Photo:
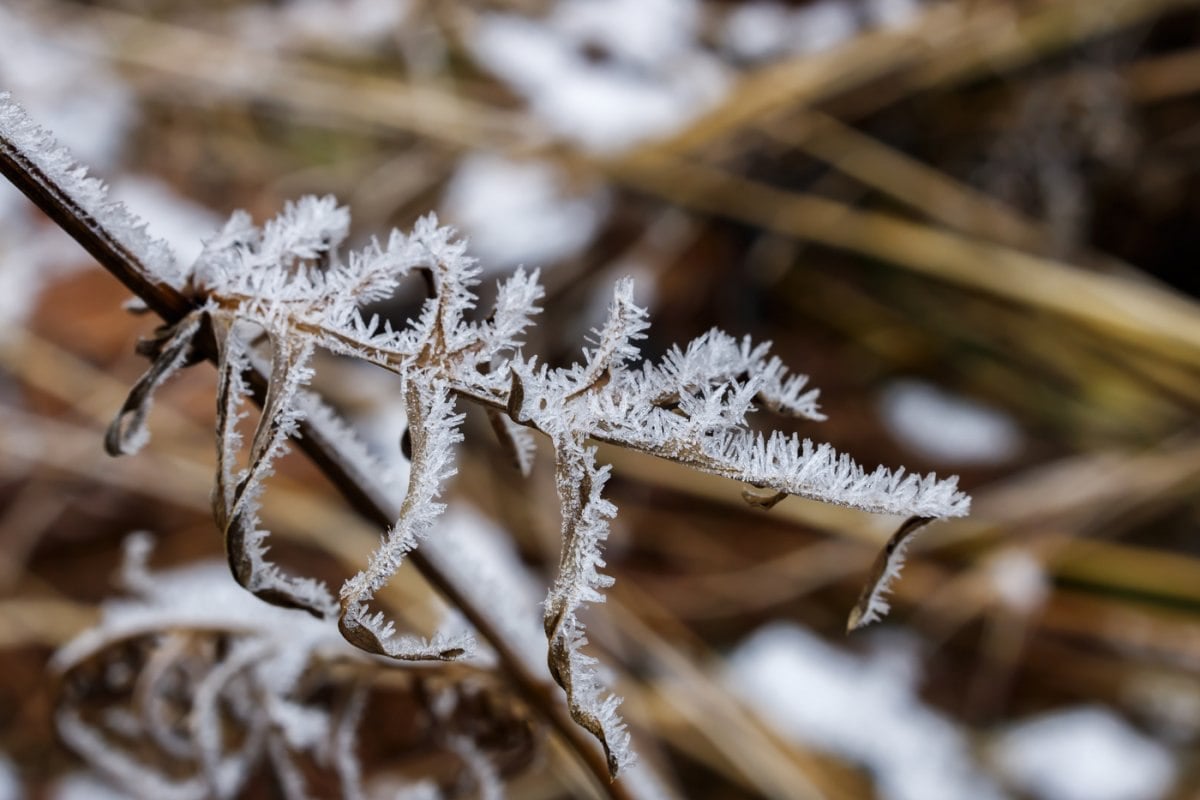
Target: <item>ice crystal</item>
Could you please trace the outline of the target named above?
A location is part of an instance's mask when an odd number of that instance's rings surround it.
[[[649,324],[628,277],[616,283],[606,320],[593,331],[577,363],[553,369],[520,351],[544,293],[536,273],[520,269],[499,283],[493,310],[483,321],[473,321],[480,269],[461,241],[431,215],[419,220],[410,234],[396,231],[356,252],[342,254],[350,214],[331,197],[303,197],[260,228],[243,212],[235,213],[185,272],[145,230],[12,102],[0,95],[0,142],[7,156],[23,159],[166,283],[184,290],[195,309],[143,346],[155,360],[115,419],[107,440],[112,453],[131,452],[146,441],[145,417],[154,391],[170,374],[193,362],[207,341],[215,341],[218,365],[217,434],[219,452],[213,499],[215,517],[225,536],[229,565],[237,582],[266,602],[307,611],[322,621],[336,617],[342,636],[361,649],[398,659],[454,659],[471,650],[471,641],[437,634],[429,642],[398,635],[391,620],[368,608],[375,594],[434,526],[444,507],[438,498],[455,470],[455,448],[462,438],[460,400],[484,406],[514,461],[526,472],[533,460],[533,431],[545,435],[554,451],[563,540],[558,574],[543,605],[551,676],[564,689],[572,718],[601,740],[613,776],[633,759],[618,703],[600,679],[578,613],[585,605],[602,602],[613,578],[604,574],[603,546],[617,508],[602,496],[610,467],[598,463],[593,440],[641,451],[772,492],[746,499],[767,508],[790,495],[923,520],[967,514],[970,500],[949,480],[879,468],[868,471],[830,446],[792,435],[754,432],[746,416],[760,410],[813,421],[825,419],[806,376],[791,373],[766,345],[711,330],[653,363],[641,359],[639,344]],[[397,373],[410,424],[412,459],[409,486],[393,525],[364,569],[334,593],[318,581],[288,575],[268,559],[268,535],[258,514],[265,480],[305,420],[344,439],[353,435],[307,388],[314,376],[311,361],[317,348],[363,360]],[[876,619],[888,609],[884,594],[901,567],[903,552],[918,524],[909,523],[889,542],[852,617],[851,627]],[[365,310],[415,274],[423,275],[430,292],[416,317],[399,329]],[[240,464],[251,367],[269,376],[263,407],[248,444],[248,458]],[[306,741],[301,717],[280,707],[280,719],[297,722],[294,741]],[[349,447],[363,459],[350,466],[366,475],[374,470],[363,447]],[[216,764],[208,782],[223,781]]]
[[[436,637],[428,642],[398,635],[391,621],[368,608],[374,596],[433,527],[445,508],[438,498],[455,470],[454,450],[462,438],[459,399],[483,405],[515,462],[525,471],[532,462],[535,430],[547,436],[555,456],[563,542],[558,574],[543,605],[551,675],[564,689],[572,717],[602,742],[614,775],[633,758],[616,699],[599,679],[578,612],[602,600],[613,579],[604,573],[603,546],[617,508],[602,496],[610,467],[598,463],[594,440],[636,449],[772,491],[774,496],[747,498],[766,507],[791,494],[883,513],[929,518],[966,514],[969,501],[950,480],[878,468],[869,472],[830,446],[792,435],[753,433],[746,416],[760,409],[813,421],[825,419],[806,376],[791,373],[766,345],[711,330],[653,363],[642,361],[638,344],[650,324],[628,277],[616,283],[606,319],[592,332],[578,362],[555,370],[519,350],[544,296],[536,274],[520,270],[499,284],[494,309],[486,321],[472,321],[479,268],[450,230],[425,216],[408,235],[397,232],[343,258],[340,250],[350,218],[331,198],[306,197],[259,229],[239,212],[210,241],[188,277],[202,301],[193,315],[161,335],[157,362],[136,387],[111,434],[115,450],[128,450],[143,437],[144,410],[153,389],[188,358],[186,344],[202,329],[214,332],[219,351],[218,436],[222,444],[215,496],[216,515],[227,536],[231,567],[239,582],[269,602],[302,608],[322,617],[337,614],[342,635],[361,649],[399,659],[455,659],[471,647],[461,638]],[[256,513],[263,480],[315,402],[304,389],[313,377],[309,361],[317,347],[369,361],[398,374],[409,420],[412,465],[408,489],[397,518],[365,569],[344,583],[338,600],[315,581],[287,576],[266,559],[266,536]],[[362,309],[392,294],[402,279],[423,271],[431,291],[416,317],[399,330]],[[252,362],[269,363],[269,389],[244,468],[234,463],[242,445],[238,425],[248,388],[243,377]],[[884,594],[897,573],[913,526],[890,551],[853,623],[865,624],[886,612]]]

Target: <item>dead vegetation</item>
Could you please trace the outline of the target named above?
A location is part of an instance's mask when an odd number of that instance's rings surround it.
[[[550,128],[514,89],[480,66],[468,43],[484,15],[544,4],[414,4],[409,21],[368,46],[340,47],[315,37],[266,48],[234,3],[188,13],[160,4],[18,3],[12,13],[116,76],[137,112],[106,175],[148,174],[223,214],[243,206],[263,219],[301,192],[333,193],[353,208],[358,235],[403,226],[438,203],[464,155],[478,150],[554,167],[566,199],[602,192],[606,210],[588,246],[541,265],[548,298],[530,349],[565,364],[597,317],[592,300],[632,267],[653,298],[652,354],[716,325],[771,341],[788,364],[811,375],[832,418],[815,432],[865,462],[959,473],[975,500],[970,518],[939,524],[914,546],[888,625],[917,643],[920,698],[962,727],[984,774],[1001,774],[985,753],[1004,725],[1044,710],[1090,704],[1107,706],[1167,745],[1176,769],[1168,797],[1188,797],[1198,789],[1194,747],[1200,724],[1200,596],[1197,411],[1200,400],[1200,317],[1196,304],[1200,11],[1189,1],[963,2],[930,3],[903,27],[863,30],[824,52],[743,64],[720,49],[721,24],[733,6],[703,4],[696,46],[729,62],[731,86],[711,108],[663,137],[600,153]],[[101,452],[104,427],[145,365],[129,344],[154,326],[120,311],[126,292],[90,266],[49,283],[0,341],[3,405],[0,415],[0,577],[2,581],[0,742],[32,794],[82,767],[54,734],[53,715],[67,701],[96,714],[133,700],[131,685],[99,680],[100,663],[78,664],[60,684],[45,672],[52,652],[94,621],[129,530],[154,531],[156,568],[222,556],[210,515],[213,372],[195,369],[164,391],[155,408],[153,448],[115,462]],[[796,622],[861,655],[885,639],[839,635],[875,552],[898,523],[789,497],[768,512],[746,507],[737,484],[603,445],[598,458],[615,466],[608,493],[621,510],[607,559],[616,584],[588,629],[611,669],[641,754],[685,797],[869,797],[879,777],[847,754],[789,738],[729,688],[724,659],[755,630],[775,619]],[[447,793],[475,793],[451,744],[455,730],[487,744],[514,797],[591,797],[605,788],[582,770],[547,724],[495,672],[448,666],[376,679],[360,746],[365,769],[433,777]],[[367,562],[379,522],[358,520],[304,458],[284,458],[262,508],[282,564],[335,585]],[[474,416],[447,503],[469,503],[515,538],[520,559],[544,578],[554,571],[559,543],[551,464],[538,462],[529,486],[510,470]],[[1020,430],[1020,446],[1002,460],[956,465],[905,444],[879,412],[887,387],[912,377],[1004,412]],[[377,598],[416,632],[432,633],[447,601],[408,567]],[[343,411],[367,418],[390,400],[386,383],[331,361],[318,388]],[[350,702],[354,665],[314,673],[303,698],[338,712]],[[315,756],[308,773],[320,797],[340,792],[335,769]],[[226,644],[189,632],[170,646],[197,648],[208,666]],[[102,654],[113,663],[143,666],[145,641]],[[274,796],[273,771],[250,780],[245,797]],[[437,728],[445,694],[459,698],[453,725]],[[0,244],[4,270],[20,255],[11,236]],[[399,321],[414,313],[416,294],[390,310]]]

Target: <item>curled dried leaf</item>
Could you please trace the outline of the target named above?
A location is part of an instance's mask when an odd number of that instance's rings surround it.
[[[522,412],[525,396],[524,383],[518,370],[510,368],[510,383],[509,392],[506,401],[506,414],[514,421],[519,423],[525,421]]]
[[[579,440],[557,442],[557,485],[563,512],[562,528],[563,540],[558,576],[545,601],[544,625],[548,643],[548,667],[555,682],[564,689],[572,719],[598,739],[604,750],[610,775],[614,780],[622,768],[633,762],[634,756],[629,746],[630,735],[616,711],[622,700],[608,692],[597,675],[598,660],[582,652],[588,640],[576,612],[585,604],[604,602],[602,590],[612,585],[612,578],[599,572],[605,564],[600,550],[608,534],[608,521],[616,514],[616,508],[601,496],[610,468],[595,465],[595,448],[584,448]]]
[[[222,529],[230,571],[239,584],[267,603],[284,607],[300,609],[320,618],[334,615],[337,606],[327,588],[318,580],[288,576],[266,557],[269,532],[262,527],[259,513],[263,482],[272,474],[274,462],[287,451],[287,440],[298,428],[304,412],[296,397],[313,376],[308,364],[313,350],[312,344],[277,331],[267,337],[272,348],[271,377],[261,414],[253,436],[246,468],[239,471],[235,467],[242,440],[237,425],[248,389],[242,378],[250,357],[233,321],[217,318],[213,326],[218,340],[218,467],[213,501],[216,520]]]
[[[748,505],[765,510],[770,510],[789,495],[787,492],[779,491],[768,494],[762,494],[743,489],[742,496],[744,500]]]
[[[516,423],[508,416],[492,408],[487,408],[487,417],[505,455],[523,476],[528,476],[531,472],[536,451],[536,446],[531,433],[528,429]]]
[[[107,430],[105,438],[105,449],[112,456],[136,454],[150,439],[146,424],[153,400],[154,392],[175,373],[194,362],[193,345],[201,326],[203,313],[195,310],[176,325],[160,329],[155,337],[138,349],[153,359],[152,364],[133,386],[127,398]]]
[[[889,539],[874,561],[867,581],[856,604],[851,611],[847,623],[847,633],[884,618],[890,608],[886,595],[893,581],[898,577],[903,566],[907,549],[917,532],[933,520],[929,517],[913,516],[906,520]]]
[[[436,636],[430,641],[396,634],[394,624],[381,613],[370,614],[367,607],[377,590],[387,583],[408,553],[415,548],[445,507],[437,501],[445,480],[455,473],[453,445],[460,441],[463,415],[454,413],[454,400],[443,382],[410,380],[405,389],[412,453],[409,486],[397,520],[369,561],[367,568],[346,581],[341,590],[338,627],[344,638],[361,649],[400,660],[454,660],[473,650],[473,641],[468,636],[449,638]]]

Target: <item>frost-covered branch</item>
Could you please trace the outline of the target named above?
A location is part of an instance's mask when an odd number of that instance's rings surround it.
[[[763,410],[813,421],[824,420],[806,376],[790,373],[768,347],[712,329],[655,363],[642,362],[638,345],[648,327],[646,311],[635,304],[632,280],[617,282],[606,320],[593,333],[578,363],[554,369],[519,350],[543,295],[536,273],[517,272],[499,286],[495,308],[485,322],[472,321],[480,269],[451,231],[427,215],[407,235],[399,232],[346,257],[341,251],[350,217],[332,198],[306,197],[258,229],[240,211],[208,242],[199,260],[181,276],[165,271],[159,282],[186,288],[190,308],[174,316],[159,345],[148,350],[156,359],[114,424],[114,440],[137,444],[153,389],[214,338],[219,372],[217,427],[220,452],[213,504],[236,580],[264,600],[330,618],[340,610],[339,627],[346,640],[364,650],[398,659],[457,657],[467,644],[437,638],[426,644],[399,637],[382,613],[370,614],[366,606],[406,557],[411,559],[445,507],[437,499],[454,469],[454,449],[461,440],[458,400],[484,405],[516,462],[526,468],[533,455],[528,430],[544,433],[555,452],[563,538],[559,569],[544,605],[550,675],[564,689],[571,717],[604,746],[607,773],[613,777],[633,759],[616,698],[600,682],[595,659],[581,652],[587,638],[577,613],[585,604],[601,602],[613,579],[601,573],[603,544],[616,508],[601,496],[609,467],[597,465],[589,438],[635,449],[769,491],[747,499],[766,508],[790,494],[871,511],[926,519],[966,515],[970,502],[954,480],[861,466],[828,445],[781,433],[759,434],[748,425],[748,416]],[[316,581],[288,576],[268,560],[257,506],[266,478],[311,407],[304,389],[313,376],[308,362],[317,348],[366,360],[398,374],[409,417],[413,462],[407,494],[369,565],[342,587],[339,603]],[[391,295],[414,271],[424,275],[431,292],[415,319],[399,330],[364,311],[368,305]],[[875,573],[853,622],[869,622],[887,609],[882,596],[899,570],[900,556],[916,527],[907,526]],[[237,426],[253,375],[266,373],[265,392],[246,467],[235,467],[242,442]],[[11,110],[0,116],[0,141],[14,128],[20,141],[44,145]],[[471,609],[470,593],[425,559],[439,586]],[[370,467],[351,464],[351,494],[362,498]],[[71,187],[81,180],[55,157],[41,160]],[[510,652],[504,661],[531,686],[536,682]],[[475,608],[471,621],[494,634],[485,614]],[[99,201],[86,183],[78,190],[99,210]],[[370,500],[376,511],[389,504],[378,496]]]
[[[0,172],[150,308],[161,316],[169,330],[205,304],[186,284],[181,289],[161,276],[175,270],[162,268],[161,249],[166,246],[145,236],[144,227],[121,206],[108,199],[101,183],[92,179],[48,133],[35,125],[7,94],[0,94]],[[487,641],[516,690],[557,732],[597,780],[597,786],[617,800],[642,796],[622,782],[609,782],[607,763],[588,735],[571,720],[564,705],[553,703],[547,689],[549,678],[533,670],[521,644],[508,641],[504,629],[495,624],[489,607],[459,574],[415,551],[408,558]],[[300,394],[300,401],[309,407],[298,444],[361,515],[384,527],[395,520],[398,506],[393,488],[380,480],[387,475],[355,439],[351,430],[310,394]],[[542,292],[535,275],[519,271],[503,285],[493,318],[497,332],[490,341],[515,349]],[[240,215],[238,222],[215,235],[209,246],[232,260],[238,238],[249,236],[247,215]],[[257,365],[249,362],[238,390],[263,403],[268,375]],[[385,250],[374,243],[370,249],[373,263],[398,263],[397,250],[409,241],[397,232]],[[202,338],[192,343],[197,355],[216,362],[219,355]],[[355,335],[350,346],[362,349],[367,361],[375,355],[372,342]],[[93,739],[83,734],[73,746],[82,753]],[[362,328],[376,332],[378,320]],[[231,435],[223,438],[232,445],[238,439]],[[362,317],[350,314],[355,325]],[[170,796],[157,791],[150,796]]]
[[[597,466],[589,438],[633,448],[773,492],[750,500],[766,508],[791,494],[876,512],[930,518],[965,514],[969,502],[953,481],[880,468],[868,471],[828,445],[779,433],[761,434],[750,429],[747,416],[761,409],[815,421],[824,419],[805,376],[790,374],[769,348],[713,329],[654,364],[639,361],[638,343],[648,327],[645,310],[635,305],[632,280],[617,282],[606,320],[594,332],[580,362],[556,370],[520,354],[520,335],[530,323],[542,294],[534,276],[519,272],[499,287],[497,306],[487,322],[471,322],[478,266],[448,229],[426,216],[409,236],[393,233],[385,250],[376,244],[343,262],[338,250],[347,218],[328,200],[307,198],[255,233],[236,216],[209,246],[191,280],[205,299],[204,311],[218,331],[249,325],[269,332],[273,369],[267,405],[251,450],[251,464],[269,463],[301,411],[288,401],[310,376],[303,364],[312,346],[357,355],[400,374],[409,417],[412,446],[411,482],[397,518],[368,567],[342,587],[340,627],[347,639],[363,649],[401,659],[453,657],[464,648],[453,642],[422,643],[399,638],[381,613],[368,614],[367,603],[433,526],[444,507],[437,499],[444,481],[453,474],[453,449],[461,439],[455,396],[488,407],[498,433],[519,464],[528,465],[533,453],[525,428],[546,434],[555,452],[564,533],[559,571],[544,605],[550,672],[566,693],[571,717],[602,742],[612,775],[633,759],[615,698],[599,683],[595,659],[581,652],[586,639],[577,611],[585,604],[601,602],[611,579],[601,574],[602,548],[615,507],[600,496],[609,468]],[[361,305],[415,270],[425,271],[432,291],[416,319],[401,331],[364,318]],[[898,569],[898,561],[874,582],[861,621],[871,621],[886,607],[881,597]],[[262,485],[252,466],[238,487]],[[385,262],[394,273],[391,282],[378,274]],[[241,548],[254,556],[257,539],[248,539]]]

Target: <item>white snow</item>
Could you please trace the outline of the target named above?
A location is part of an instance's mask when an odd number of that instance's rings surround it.
[[[174,255],[165,243],[150,236],[146,231],[144,222],[119,203],[112,200],[104,183],[91,175],[75,161],[74,156],[47,131],[33,120],[8,92],[0,92],[0,134],[11,148],[36,168],[44,180],[69,197],[73,203],[103,226],[116,242],[133,254],[161,281],[177,284],[183,279]]]
[[[362,459],[366,463],[375,463],[375,468],[371,473],[378,487],[391,497],[394,508],[399,509],[408,485],[411,466],[401,449],[401,444],[408,427],[408,419],[403,403],[395,401],[395,387],[391,376],[360,362],[345,361],[337,365],[346,372],[333,379],[339,384],[338,397],[342,402],[350,404],[346,422],[366,449],[368,458]]]
[[[792,40],[790,31],[792,12],[781,3],[772,1],[738,4],[726,17],[720,33],[721,43],[726,50],[740,59],[750,61],[761,61],[779,56],[787,52]]]
[[[0,90],[12,92],[12,99],[22,104],[25,113],[6,100],[0,124],[14,143],[147,263],[161,271],[168,281],[175,277],[171,254],[138,228],[144,213],[152,234],[179,245],[186,264],[200,252],[200,238],[211,232],[219,221],[213,214],[183,199],[164,184],[148,178],[123,178],[107,194],[99,183],[74,172],[73,158],[90,170],[114,171],[136,112],[133,97],[122,81],[98,60],[83,55],[67,44],[94,34],[77,29],[51,31],[14,10],[0,7],[0,30],[6,31],[6,45],[0,49]],[[6,291],[0,293],[0,319],[18,320],[51,271],[81,263],[79,248],[54,226],[37,225],[34,210],[6,181],[0,191],[0,241],[18,241],[8,254],[0,245]],[[126,200],[130,213],[113,206],[112,202]]]
[[[102,62],[79,54],[75,49],[63,46],[67,38],[87,35],[77,30],[51,30],[13,8],[0,3],[0,29],[5,35],[4,47],[0,47],[0,91],[9,91],[22,102],[31,116],[51,132],[78,158],[90,167],[102,169],[113,166],[119,154],[134,112],[133,100],[128,89]]]
[[[915,693],[916,665],[910,653],[900,646],[886,646],[863,658],[833,647],[801,627],[777,622],[756,632],[729,657],[726,683],[764,719],[786,736],[809,746],[861,764],[871,771],[880,797],[886,800],[991,800],[1005,796],[974,764],[969,743],[953,722],[926,706]]]
[[[1042,606],[1049,592],[1049,583],[1041,562],[1028,550],[1010,546],[999,551],[987,560],[987,573],[997,597],[1005,606],[1019,613],[1029,613]]]
[[[901,444],[918,455],[941,464],[956,466],[998,464],[1015,457],[1022,447],[1021,433],[1015,422],[1006,414],[922,381],[905,379],[893,382],[884,390],[879,402],[881,416],[891,435]]]
[[[0,30],[5,32],[5,46],[0,48],[0,90],[15,93],[39,123],[54,131],[64,144],[91,166],[112,167],[118,157],[133,113],[133,103],[125,86],[104,66],[56,43],[54,34],[15,8],[0,5]],[[43,286],[89,260],[79,247],[57,226],[43,223],[39,212],[16,188],[0,178],[0,329],[20,323],[31,311]]]
[[[51,224],[37,224],[33,218],[34,208],[16,189],[5,181],[0,180],[0,332],[18,327],[35,308],[38,296],[45,285],[87,263],[87,256],[65,232]],[[4,211],[3,206],[7,198],[18,208],[11,212]],[[21,208],[20,204],[28,205],[28,210]]]
[[[880,28],[898,28],[906,26],[912,23],[920,13],[921,7],[919,0],[866,0],[866,9],[867,15],[873,25]]]
[[[791,56],[815,55],[835,48],[860,34],[865,28],[884,29],[902,28],[913,23],[922,10],[919,0],[822,0],[795,8],[775,0],[755,0],[738,4],[726,15],[718,32],[718,40],[723,50],[742,62],[756,63]]]
[[[307,656],[310,650],[318,647],[345,652],[349,657],[357,654],[330,625],[309,615],[262,602],[234,582],[225,563],[204,563],[157,573],[147,585],[142,597],[132,600],[113,599],[104,604],[102,623],[83,632],[55,654],[51,663],[55,669],[64,669],[75,664],[116,639],[153,633],[172,627],[253,633],[267,638],[278,637],[280,644],[273,660],[282,661],[286,656],[284,643]]]
[[[0,752],[0,800],[20,800],[25,796],[23,788],[15,765],[7,754]]]
[[[474,153],[463,158],[447,187],[443,205],[445,216],[469,238],[472,251],[489,272],[527,264],[531,266],[549,266],[579,253],[593,240],[608,211],[608,194],[600,189],[581,192],[569,190],[566,175],[552,164],[538,161],[513,161],[494,154]]]
[[[696,0],[568,0],[558,3],[553,13],[555,27],[570,39],[599,46],[621,59],[651,68],[687,57],[695,46],[699,23],[700,8]]]
[[[410,13],[412,3],[408,0],[289,0],[289,2],[252,5],[237,12],[235,29],[242,38],[257,49],[295,47],[313,44],[349,51],[375,45],[395,35]]]
[[[1109,710],[1098,707],[1080,707],[1046,714],[1017,724],[1001,735],[992,750],[997,766],[1023,791],[1040,800],[1152,800],[1163,797],[1175,780],[1175,762],[1166,747],[1140,733]]]
[[[315,40],[333,42],[345,47],[361,46],[381,41],[393,34],[408,14],[411,3],[407,0],[341,0],[335,3],[324,0],[293,0],[285,5],[283,14],[286,27],[292,35]]]
[[[859,22],[854,4],[843,0],[824,0],[794,9],[774,0],[741,4],[726,16],[718,37],[724,50],[740,60],[754,63],[791,55],[796,56],[811,55],[832,49],[857,35],[859,31]]]
[[[91,772],[77,772],[66,776],[55,783],[49,795],[54,800],[129,800],[130,796],[114,787],[100,776]]]
[[[845,0],[821,0],[796,10],[790,29],[794,37],[791,49],[798,54],[813,54],[832,49],[855,36],[858,32],[858,22],[853,6]]]
[[[591,150],[606,153],[622,150],[641,140],[669,134],[715,103],[724,92],[729,78],[718,61],[704,53],[694,42],[698,8],[692,0],[661,0],[639,3],[629,0],[567,0],[557,5],[545,20],[507,14],[492,14],[483,16],[467,42],[480,63],[526,98],[533,113],[553,132]]]
[[[0,180],[0,328],[19,324],[35,307],[36,299],[42,288],[56,279],[92,262],[79,245],[56,225],[40,223],[35,207],[8,182]],[[110,199],[121,202],[147,222],[150,233],[168,243],[183,263],[190,263],[201,251],[202,239],[219,226],[220,220],[214,213],[182,197],[164,183],[148,177],[124,177],[115,182],[109,194]]]

